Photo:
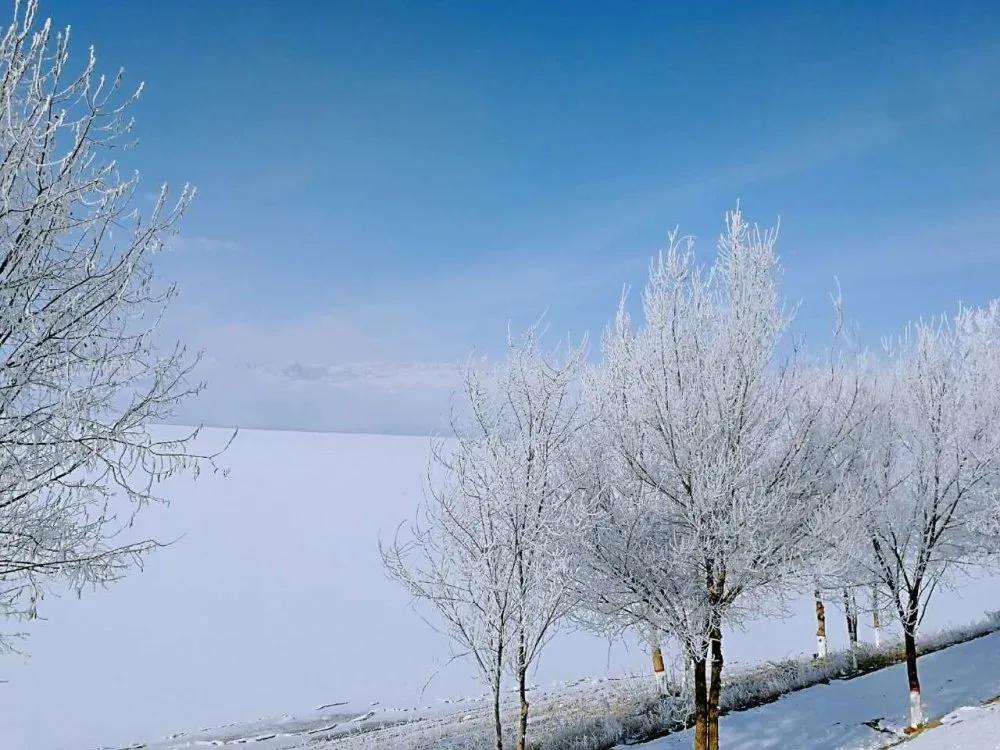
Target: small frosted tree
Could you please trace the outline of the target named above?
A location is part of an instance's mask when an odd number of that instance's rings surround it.
[[[879,406],[862,453],[867,459],[850,500],[859,503],[855,526],[845,526],[843,541],[847,556],[870,565],[870,575],[902,625],[910,696],[911,726],[923,723],[915,637],[935,591],[968,564],[982,559],[990,550],[990,541],[982,535],[982,514],[995,495],[1000,469],[1000,396],[996,387],[1000,361],[1000,304],[995,302],[985,309],[963,309],[952,319],[943,318],[913,324],[890,350],[886,369],[872,389]]]
[[[388,574],[402,583],[415,598],[429,604],[436,612],[446,634],[458,648],[456,656],[470,656],[492,694],[496,749],[502,750],[501,690],[514,624],[513,584],[514,566],[503,521],[496,505],[478,493],[475,486],[478,478],[469,456],[463,455],[460,448],[453,456],[440,444],[433,451],[433,460],[442,470],[431,480],[427,498],[404,540],[398,533],[391,545],[379,545]]]
[[[558,537],[566,525],[569,500],[580,489],[567,460],[581,424],[577,388],[586,350],[574,347],[551,355],[542,352],[537,328],[531,328],[521,340],[509,339],[507,359],[486,378],[477,367],[468,368],[465,383],[465,419],[455,419],[456,444],[440,446],[434,455],[442,478],[424,510],[424,525],[415,527],[409,541],[382,550],[389,572],[442,615],[452,638],[475,658],[493,691],[497,748],[502,748],[503,732],[500,711],[500,688],[505,668],[516,681],[520,705],[516,734],[517,750],[526,748],[528,715],[527,676],[560,621],[572,610],[575,600],[569,558],[558,553]]]
[[[179,347],[159,353],[154,345],[155,326],[175,289],[154,284],[152,259],[170,236],[193,193],[185,189],[172,204],[164,187],[146,211],[139,211],[138,176],[122,177],[113,154],[130,143],[132,124],[128,110],[140,93],[123,93],[121,72],[109,79],[97,73],[93,51],[77,70],[69,64],[69,31],[54,33],[50,20],[37,25],[35,0],[16,7],[11,24],[0,32],[0,432],[0,616],[34,616],[39,598],[52,587],[102,585],[121,577],[157,545],[151,541],[124,543],[121,534],[139,509],[158,498],[156,485],[179,471],[198,468],[202,459],[190,451],[193,433],[176,439],[156,439],[148,425],[168,420],[178,402],[199,389],[187,381],[195,360]]]

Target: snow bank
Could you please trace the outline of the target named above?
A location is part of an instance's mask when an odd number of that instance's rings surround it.
[[[905,745],[905,750],[968,750],[972,748],[991,750],[1000,746],[1000,704],[993,702],[986,705],[973,707],[963,707],[946,715],[941,720],[941,726],[919,735]]]

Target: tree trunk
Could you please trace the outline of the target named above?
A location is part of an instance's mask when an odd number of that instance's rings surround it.
[[[874,633],[874,644],[877,648],[881,646],[881,621],[879,609],[878,589],[873,585],[871,594],[872,612],[872,622]]]
[[[495,672],[493,675],[493,706],[496,741],[496,750],[503,750],[503,729],[501,719],[501,696],[502,680],[504,660],[504,645],[502,641],[498,641],[495,653],[496,661],[494,666]]]
[[[852,666],[854,670],[858,669],[857,655],[858,631],[858,626],[857,605],[854,593],[845,588],[843,594],[844,602],[844,606],[849,642],[849,647],[852,660]]]
[[[825,608],[818,588],[814,591],[817,625],[817,629],[816,633],[817,639],[817,659],[822,660],[827,658],[828,652],[826,634]]]
[[[496,740],[496,750],[503,750],[503,738],[500,708],[500,684],[495,684],[493,690],[494,705],[493,703]]]
[[[527,723],[528,717],[529,705],[526,698],[526,674],[527,670],[526,655],[523,633],[522,630],[518,651],[518,686],[520,702],[520,710],[517,737],[516,750],[526,750],[526,745]]]
[[[658,694],[662,696],[666,691],[666,676],[663,657],[660,645],[659,634],[658,628],[650,627],[649,632],[653,673],[656,684]]]
[[[654,645],[652,652],[652,662],[654,677],[657,686],[657,690],[660,695],[665,695],[665,681],[666,673],[661,649],[659,645]]]
[[[920,686],[917,667],[917,653],[915,640],[917,624],[917,607],[912,595],[907,610],[907,615],[904,625],[904,643],[909,689],[910,711],[910,726],[915,728],[921,725],[924,721],[922,709]]]
[[[690,659],[684,659],[684,673],[682,677],[682,681],[681,690],[685,694],[691,682],[691,678],[692,664]]]
[[[708,750],[708,695],[706,681],[706,671],[707,661],[704,655],[692,659],[695,712],[695,726],[693,746],[695,750]]]
[[[526,698],[526,679],[525,670],[520,670],[518,675],[519,685],[520,707],[517,746],[517,750],[525,750],[526,746],[526,739],[529,705]]]
[[[524,610],[518,612],[518,634],[517,673],[520,708],[516,742],[516,750],[525,750],[526,746],[527,723],[529,706],[526,697],[526,686],[527,658]],[[523,546],[517,546],[517,565],[520,596],[520,603],[523,609],[526,599],[524,552]],[[530,465],[533,455],[529,448],[528,460]]]
[[[711,632],[711,675],[708,690],[708,750],[719,750],[719,717],[723,662],[721,625],[715,624]]]

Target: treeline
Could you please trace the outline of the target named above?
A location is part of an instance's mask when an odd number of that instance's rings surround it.
[[[760,230],[737,210],[728,214],[713,264],[698,265],[691,240],[676,233],[653,263],[642,299],[642,320],[633,322],[624,298],[593,359],[586,344],[545,349],[539,326],[508,340],[507,359],[492,369],[473,361],[466,371],[463,405],[452,418],[456,439],[439,442],[433,451],[427,496],[416,520],[381,549],[388,572],[429,605],[458,649],[473,659],[493,694],[496,747],[502,750],[501,689],[509,677],[517,684],[521,707],[516,733],[518,750],[527,747],[528,714],[526,675],[559,627],[580,626],[607,633],[634,631],[649,643],[657,670],[662,673],[661,639],[677,645],[690,667],[696,750],[716,750],[724,662],[723,627],[777,612],[785,596],[814,591],[821,620],[823,590],[842,596],[854,645],[859,611],[900,623],[905,645],[912,726],[923,722],[914,638],[936,590],[964,566],[990,561],[1000,539],[997,482],[1000,465],[1000,304],[960,309],[956,315],[914,322],[876,354],[857,350],[844,332],[842,305],[835,299],[836,344],[820,357],[808,357],[788,339],[793,310],[782,301],[776,230]],[[818,658],[825,656],[825,632],[820,621]]]

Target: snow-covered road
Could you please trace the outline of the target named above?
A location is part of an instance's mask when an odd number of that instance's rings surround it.
[[[796,748],[815,750],[841,750],[879,747],[893,738],[882,729],[893,733],[905,725],[908,708],[905,665],[900,664],[851,680],[837,681],[788,694],[774,703],[724,716],[720,722],[720,744],[728,750],[762,750]],[[1000,694],[1000,632],[920,657],[919,666],[926,714],[935,719],[962,706],[979,704]],[[691,730],[640,745],[646,750],[672,750],[692,747]],[[990,744],[938,745],[934,744],[906,745],[914,750],[960,747],[993,750],[1000,747],[1000,738],[993,738]],[[926,742],[931,742],[934,732],[928,732]]]

